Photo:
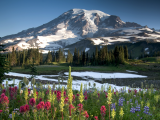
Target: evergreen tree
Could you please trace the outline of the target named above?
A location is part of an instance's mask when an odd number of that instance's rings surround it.
[[[128,60],[128,50],[127,46],[124,46],[124,56],[125,60]]]
[[[98,49],[96,45],[95,57],[95,65],[99,64],[98,63]]]
[[[122,46],[120,47],[119,48],[119,63],[123,64],[124,62],[124,50]]]
[[[60,62],[64,62],[64,55],[62,49],[59,49],[58,54],[58,61]]]
[[[89,56],[87,51],[86,60],[86,65],[88,66],[90,61],[89,60]]]
[[[49,51],[47,56],[46,63],[51,63],[52,61],[52,56],[50,51]]]
[[[112,64],[116,64],[116,59],[114,55],[114,51],[112,50],[110,53],[110,57],[111,59],[110,60]]]
[[[11,66],[16,66],[17,62],[16,53],[14,49],[14,46],[12,49],[11,62]]]
[[[7,51],[3,49],[4,45],[0,45],[0,83],[2,83],[5,78],[4,75],[5,77],[5,73],[8,73],[10,69],[9,65],[9,61],[8,63],[6,55],[1,52]]]
[[[85,51],[83,51],[82,60],[82,65],[85,66],[86,64],[86,58]]]
[[[82,55],[83,55],[81,50],[80,59],[80,65],[84,64],[82,62]]]
[[[76,47],[74,51],[73,62],[76,66],[78,62],[78,56]]]
[[[77,58],[77,64],[80,64],[80,58],[79,51],[78,49]]]
[[[105,64],[107,64],[108,66],[109,62],[108,58],[109,60],[108,51],[107,44],[104,48],[104,50],[105,56],[104,54],[105,58]]]
[[[73,61],[73,57],[70,51],[71,50],[68,50],[67,61],[67,63],[72,63]]]
[[[21,61],[20,56],[20,51],[18,51],[17,54],[17,65],[20,66],[20,59]]]
[[[42,66],[43,62],[43,56],[42,52],[38,54],[40,54],[40,63]]]
[[[23,60],[22,67],[24,67],[25,63],[25,51],[23,49]]]
[[[117,45],[114,50],[114,52],[115,64],[118,65],[119,63],[119,49]]]
[[[92,60],[92,65],[95,65],[95,55],[93,51]]]

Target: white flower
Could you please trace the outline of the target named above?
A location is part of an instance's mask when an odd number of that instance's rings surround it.
[[[31,96],[31,94],[28,95]]]
[[[32,91],[31,89],[30,94],[33,94],[33,90]]]
[[[20,93],[23,93],[23,90],[20,90]]]

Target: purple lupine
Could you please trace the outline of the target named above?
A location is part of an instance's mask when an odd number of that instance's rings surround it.
[[[135,100],[135,104],[138,104],[138,100]]]
[[[136,109],[136,111],[140,111],[140,105],[137,104]]]
[[[149,107],[147,106],[144,107],[144,112],[145,114],[149,114],[148,111],[149,111]]]
[[[119,106],[123,106],[123,101],[124,101],[126,100],[122,97],[120,98],[119,99]]]
[[[130,102],[132,102],[132,99],[130,99]]]
[[[151,113],[147,114],[152,116],[152,114]]]
[[[114,102],[112,105],[111,103],[111,110],[113,110],[113,108],[116,112],[116,107]]]
[[[133,106],[130,111],[130,112],[135,113],[135,109],[136,110]]]
[[[121,93],[126,93],[126,90],[122,90]]]

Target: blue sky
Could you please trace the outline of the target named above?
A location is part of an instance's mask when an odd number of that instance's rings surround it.
[[[116,15],[120,17],[122,21],[127,22],[135,22],[142,25],[143,26],[147,25],[150,28],[160,29],[160,0],[0,0],[0,37],[3,37],[7,35],[15,34],[23,30],[34,27],[37,27],[50,21],[54,19],[63,13],[71,9],[76,8],[90,10],[99,10],[111,15]]]

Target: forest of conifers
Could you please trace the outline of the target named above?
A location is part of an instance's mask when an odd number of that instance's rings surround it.
[[[126,59],[127,61],[128,57],[128,50],[127,46],[117,46],[113,49],[115,50],[108,51],[107,46],[105,46],[98,50],[97,46],[94,53],[93,51],[93,54],[89,55],[87,52],[83,51],[80,52],[75,48],[73,55],[72,55],[70,51],[68,49],[68,54],[65,56],[63,49],[58,49],[60,50],[55,52],[50,50],[45,58],[38,48],[36,49],[28,49],[21,51],[15,51],[14,46],[11,53],[7,53],[7,61],[9,61],[9,65],[12,66],[23,66],[21,67],[27,66],[34,63],[34,64],[38,65],[47,64],[52,64],[52,62],[66,62],[70,65],[76,66],[80,66],[97,65],[106,65],[115,64],[113,65],[123,64]]]

